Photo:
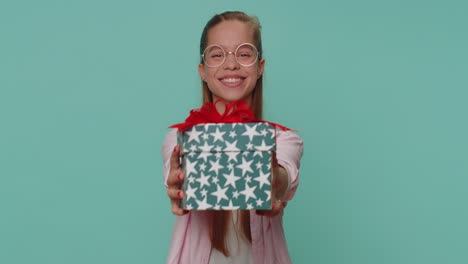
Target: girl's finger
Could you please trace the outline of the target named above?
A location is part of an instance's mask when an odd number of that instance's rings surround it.
[[[189,212],[180,208],[180,201],[175,200],[171,199],[171,206],[172,206],[171,210],[173,214],[178,215],[183,215]]]
[[[172,152],[170,161],[171,169],[173,168],[176,169],[180,167],[179,156],[180,148],[177,144],[174,148],[173,152]]]
[[[282,201],[278,200],[272,202],[272,209],[270,210],[258,210],[255,212],[259,215],[272,217],[278,215],[281,211],[283,207],[282,204],[283,204]]]
[[[271,196],[272,201],[274,201],[276,197],[276,170],[272,161],[271,170],[271,184],[270,182],[271,190]]]
[[[184,192],[182,190],[176,189],[169,189],[168,188],[167,193],[171,200],[173,199],[176,200],[181,200],[184,196]]]
[[[276,165],[278,164],[276,156],[276,151],[273,151],[272,154],[272,161],[273,165],[277,166]]]
[[[169,188],[179,188],[184,179],[184,175],[179,168],[173,171],[171,171],[169,177],[167,181]]]
[[[167,184],[169,188],[173,188],[176,187],[178,179],[177,180],[177,175],[181,173],[180,172],[179,169],[171,170],[169,176],[167,180]]]

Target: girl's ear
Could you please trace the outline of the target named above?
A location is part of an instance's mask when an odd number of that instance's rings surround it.
[[[265,59],[261,59],[261,62],[260,60],[257,72],[258,73],[257,76],[258,76],[257,79],[261,77],[263,73],[264,69],[265,61]]]
[[[199,64],[198,66],[198,70],[200,77],[204,82],[206,78],[206,75],[204,71],[204,66],[203,64]]]

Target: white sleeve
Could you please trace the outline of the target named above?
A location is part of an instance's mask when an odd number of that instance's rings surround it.
[[[164,165],[163,170],[164,182],[166,189],[168,188],[167,181],[169,175],[170,169],[170,159],[175,146],[177,145],[177,129],[174,129],[166,134],[164,141],[163,140],[162,153],[163,161]]]
[[[289,131],[278,131],[277,134],[276,156],[279,164],[285,169],[288,175],[288,186],[286,190],[284,201],[292,200],[298,186],[299,180],[299,175],[300,161],[303,154],[303,142],[301,138],[293,132]]]

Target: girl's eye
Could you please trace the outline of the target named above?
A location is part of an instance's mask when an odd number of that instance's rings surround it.
[[[217,54],[213,54],[212,53],[211,58],[222,58],[223,56],[223,54],[219,53]]]
[[[251,57],[251,54],[249,53],[240,53],[240,57]]]

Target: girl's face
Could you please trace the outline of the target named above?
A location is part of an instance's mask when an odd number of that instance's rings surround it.
[[[244,99],[249,107],[251,103],[251,95],[257,81],[263,72],[265,60],[255,62],[252,66],[244,66],[239,64],[233,54],[228,54],[228,52],[234,52],[239,45],[243,43],[249,43],[254,44],[253,34],[249,27],[246,23],[235,20],[230,21],[224,21],[208,30],[207,42],[207,46],[214,45],[220,45],[226,52],[226,57],[224,63],[217,67],[209,67],[204,64],[199,64],[198,70],[201,78],[207,83],[209,89],[213,95],[213,101],[220,99],[230,102]]]

